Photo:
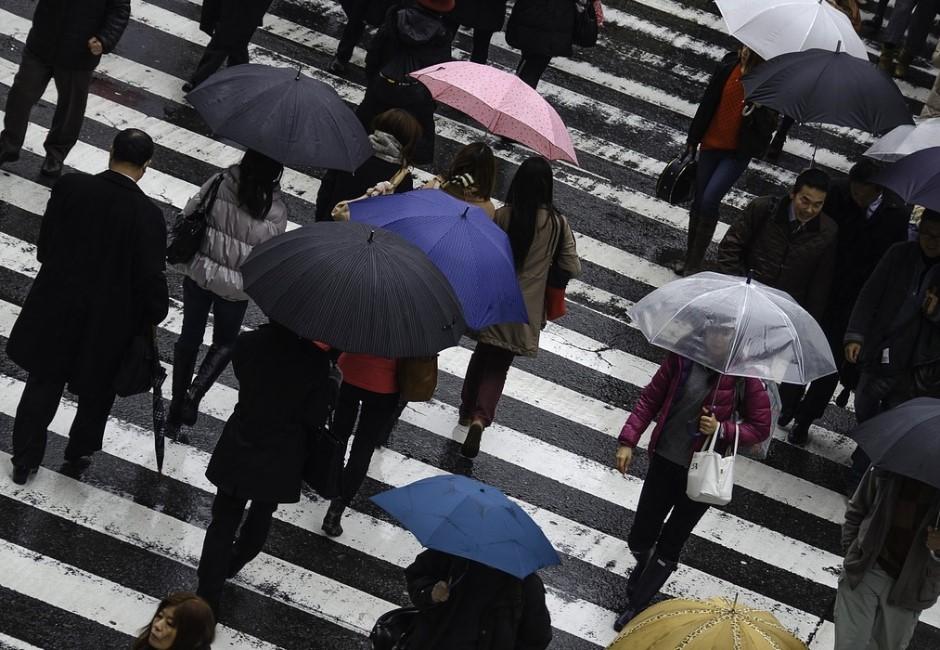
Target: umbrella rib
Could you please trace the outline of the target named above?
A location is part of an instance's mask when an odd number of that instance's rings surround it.
[[[796,349],[795,351],[796,361],[798,366],[800,378],[805,379],[805,374],[802,346],[799,336],[795,336],[793,342]],[[797,330],[794,326],[792,321],[787,313],[782,309],[772,300],[767,301],[780,313],[786,322],[790,330],[796,334]]]

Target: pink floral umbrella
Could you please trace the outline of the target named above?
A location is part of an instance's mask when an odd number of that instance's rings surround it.
[[[550,160],[560,160],[578,164],[576,154],[566,127],[553,107],[536,91],[513,74],[485,65],[464,61],[454,61],[435,65],[413,72],[412,76],[428,87],[435,100],[461,111],[480,123],[491,132],[522,143]]]

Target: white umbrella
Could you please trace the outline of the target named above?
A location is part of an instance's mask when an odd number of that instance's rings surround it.
[[[940,117],[926,119],[915,118],[915,125],[902,125],[895,128],[874,142],[864,155],[878,160],[894,162],[908,155],[920,150],[940,146]]]
[[[705,272],[668,283],[644,297],[630,311],[630,316],[651,343],[697,362],[720,373],[804,385],[837,371],[827,338],[818,323],[786,293],[745,278]]]
[[[815,48],[834,51],[838,48],[858,58],[868,60],[867,48],[855,31],[847,15],[824,0],[716,0],[730,34],[766,60],[783,54]]]

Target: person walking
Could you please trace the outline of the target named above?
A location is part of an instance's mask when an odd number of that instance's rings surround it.
[[[898,0],[893,7],[890,20],[884,30],[882,37],[883,44],[878,64],[887,73],[899,78],[906,77],[912,60],[923,52],[934,18],[940,10],[940,0]]]
[[[506,0],[456,0],[454,9],[445,19],[455,37],[460,25],[473,30],[473,43],[470,58],[471,63],[487,64],[491,38],[496,32],[501,31],[506,20]]]
[[[335,54],[329,65],[329,70],[335,74],[341,75],[346,72],[354,50],[364,33],[367,25],[379,26],[383,24],[387,12],[394,4],[394,0],[340,0],[347,18]]]
[[[940,570],[940,490],[922,482],[873,467],[868,471],[850,501],[842,528],[842,545],[845,555],[842,572],[839,579],[834,612],[835,634],[835,650],[854,650],[861,648],[876,650],[903,650],[908,647],[921,613],[935,605],[940,595],[940,582],[936,579]]]
[[[201,598],[195,594],[186,592],[171,593],[161,600],[152,621],[141,631],[130,650],[210,650],[211,644],[214,640],[216,620],[210,606]]]
[[[921,117],[927,118],[940,117],[940,74],[938,74],[928,95],[921,113]],[[931,63],[936,68],[940,68],[940,41],[938,44],[932,56]]]
[[[92,74],[103,54],[112,52],[124,32],[130,16],[130,0],[86,0],[66,2],[59,0],[39,0],[35,9],[32,26],[28,33],[19,68],[6,99],[3,130],[0,134],[0,166],[18,159],[24,142],[31,112],[42,96],[50,80],[54,81],[57,93],[56,109],[44,145],[46,155],[39,171],[46,177],[58,177],[62,172],[64,161],[78,139],[82,126]]]
[[[700,271],[719,218],[721,201],[747,168],[752,158],[760,158],[765,154],[777,123],[777,114],[769,108],[747,104],[741,78],[762,61],[759,56],[743,45],[738,52],[726,55],[711,77],[691,123],[687,141],[687,154],[698,156],[693,203],[690,208],[686,255],[674,268],[677,273],[691,275]]]
[[[618,632],[638,613],[644,609],[676,569],[682,548],[709,505],[690,500],[686,493],[689,464],[693,453],[700,450],[712,434],[720,436],[715,449],[722,454],[738,435],[740,446],[757,445],[771,435],[771,404],[765,385],[760,379],[721,375],[685,357],[669,353],[637,401],[619,436],[615,465],[624,476],[632,463],[633,451],[649,425],[656,420],[648,448],[650,461],[627,542],[636,562],[627,582],[627,605],[613,626]],[[717,358],[722,356],[733,338],[733,331],[721,328],[705,328],[703,348]]]
[[[470,427],[460,452],[468,459],[478,455],[483,431],[493,420],[509,368],[516,355],[535,357],[538,351],[540,331],[545,325],[545,296],[549,270],[553,265],[569,277],[577,276],[581,269],[574,238],[567,220],[553,206],[553,181],[551,167],[545,158],[534,156],[522,162],[511,183],[504,206],[495,212],[494,222],[507,233],[512,250],[517,276],[527,308],[528,323],[507,323],[488,327],[480,332],[465,374],[459,411],[460,425]]]
[[[105,426],[115,398],[114,384],[121,362],[135,336],[149,331],[167,316],[169,302],[165,271],[166,230],[162,212],[136,185],[148,168],[155,146],[145,132],[131,128],[118,133],[112,143],[108,170],[97,175],[65,174],[54,186],[42,220],[36,254],[41,266],[11,332],[6,349],[10,359],[29,373],[16,413],[13,429],[13,481],[23,485],[44,459],[48,427],[57,410],[66,385],[79,397],[65,452],[65,461],[78,470],[89,461],[87,457],[102,447]]]
[[[842,360],[838,372],[816,380],[809,386],[804,395],[800,386],[786,391],[778,424],[784,427],[796,420],[788,436],[790,443],[802,445],[807,443],[811,423],[822,416],[840,381],[846,389],[853,389],[859,380],[857,366],[844,360],[843,339],[854,304],[862,288],[889,247],[907,239],[910,210],[896,195],[871,181],[879,167],[870,160],[864,159],[851,167],[848,177],[832,184],[826,197],[823,211],[838,224],[836,256],[830,298],[819,322],[829,341],[835,361]]]
[[[419,554],[405,570],[408,592],[412,602],[419,610],[413,628],[404,645],[405,650],[436,650],[442,648],[520,650],[545,650],[552,640],[551,618],[545,603],[545,587],[537,573],[532,573],[521,580],[509,574],[482,564],[446,553],[428,549]]]
[[[433,161],[435,136],[434,116],[436,103],[425,85],[409,76],[411,72],[451,59],[451,35],[443,21],[443,16],[454,8],[454,0],[414,0],[389,11],[385,21],[373,40],[366,57],[366,72],[369,79],[364,98],[355,112],[367,129],[375,116],[391,108],[401,108],[412,114],[421,125],[422,133],[415,147],[414,160],[415,164],[427,164]]]
[[[552,58],[558,56],[570,57],[573,51],[573,32],[576,15],[576,11],[584,9],[588,0],[517,0],[513,5],[506,27],[506,40],[509,45],[521,51],[521,58],[515,74],[532,88],[536,88],[542,75],[548,67]]]
[[[377,115],[372,121],[372,132],[369,137],[374,154],[353,172],[329,170],[322,178],[316,200],[315,217],[317,221],[332,221],[332,211],[337,203],[358,198],[380,182],[388,181],[402,169],[407,170],[414,155],[414,149],[422,133],[421,126],[413,116],[405,110],[394,108]],[[395,193],[413,190],[413,177],[409,170],[396,188]]]
[[[240,163],[212,176],[188,202],[183,212],[189,214],[198,209],[206,195],[215,196],[207,215],[206,231],[199,250],[189,262],[173,265],[174,269],[183,274],[183,322],[180,335],[175,345],[171,403],[167,413],[167,428],[169,436],[177,438],[181,424],[192,426],[197,421],[199,402],[227,365],[248,306],[248,296],[244,292],[240,267],[255,246],[285,231],[288,217],[287,210],[279,189],[279,181],[283,168],[281,164],[253,150],[247,150]],[[213,316],[213,333],[212,342],[194,378],[193,373],[211,309]]]
[[[183,84],[183,91],[188,92],[199,85],[213,74],[225,63],[229,66],[249,63],[248,45],[256,29],[261,24],[273,0],[204,0],[202,7],[200,29],[211,36],[202,56],[189,80]]]
[[[232,577],[261,552],[268,534],[273,515],[280,503],[297,503],[300,497],[303,470],[307,455],[309,437],[325,420],[330,406],[328,385],[330,368],[330,356],[314,343],[298,336],[279,323],[271,322],[251,332],[240,334],[235,346],[233,365],[239,384],[238,401],[225,426],[207,467],[206,476],[218,489],[212,505],[212,519],[207,529],[197,572],[199,581],[197,593],[208,602],[217,617],[225,581]],[[251,502],[246,516],[245,506]]]
[[[483,142],[474,142],[463,146],[456,154],[447,172],[442,176],[436,176],[425,185],[426,188],[439,188],[458,199],[472,206],[482,208],[492,219],[497,211],[491,199],[495,187],[496,177],[496,158],[491,148]]]

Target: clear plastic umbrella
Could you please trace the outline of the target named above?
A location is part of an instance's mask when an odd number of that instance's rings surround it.
[[[706,272],[671,282],[654,291],[635,304],[629,315],[651,343],[681,355],[723,374],[758,378],[796,384],[806,384],[837,371],[826,337],[817,322],[786,293],[744,278]]]
[[[908,155],[924,149],[940,146],[940,117],[927,119],[915,119],[915,125],[901,125],[892,130],[874,142],[864,155],[882,161],[894,162]]]

